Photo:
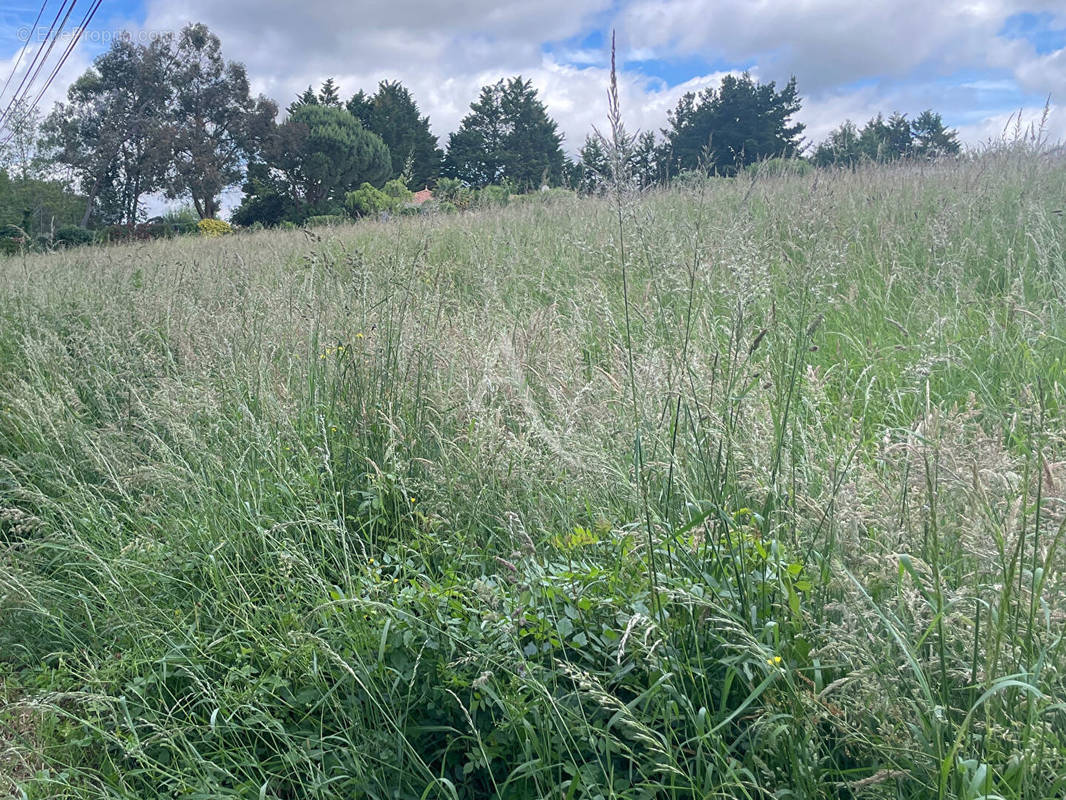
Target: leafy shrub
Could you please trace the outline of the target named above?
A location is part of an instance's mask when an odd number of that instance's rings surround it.
[[[258,222],[267,227],[281,226],[285,222],[295,223],[302,215],[294,202],[290,199],[275,192],[245,197],[238,208],[233,212],[231,219],[234,224],[246,227]]]
[[[456,209],[464,209],[470,206],[474,198],[474,192],[460,180],[452,178],[440,178],[433,193],[440,201],[449,203]]]
[[[489,185],[477,192],[475,204],[479,207],[501,207],[507,205],[512,194],[509,188],[505,186],[495,185]]]
[[[198,226],[201,235],[207,237],[219,237],[233,232],[232,227],[224,221],[215,219],[204,219],[199,221]]]
[[[137,225],[137,238],[147,239],[173,238],[177,233],[174,227],[164,222],[158,222]]]
[[[345,205],[349,213],[355,216],[369,216],[384,212],[391,213],[401,212],[411,201],[413,194],[407,187],[403,180],[398,178],[388,181],[382,189],[378,189],[370,184],[365,182],[355,191],[347,193],[345,199]]]
[[[190,206],[186,205],[178,208],[168,210],[158,218],[159,222],[165,223],[170,225],[176,229],[187,226],[190,224],[195,227],[199,221],[199,216],[195,210]]]
[[[379,213],[388,209],[390,205],[390,198],[381,191],[365,181],[357,190],[347,193],[345,197],[346,208],[354,216],[367,216]]]
[[[91,244],[94,240],[94,235],[92,231],[76,226],[65,226],[56,231],[54,242],[58,245],[66,246],[70,247]]]
[[[413,195],[402,178],[396,178],[387,182],[383,187],[382,192],[393,201],[394,208],[399,208],[406,204],[411,202]]]
[[[5,254],[14,254],[34,249],[35,239],[26,235],[22,228],[14,225],[0,225],[0,253]]]

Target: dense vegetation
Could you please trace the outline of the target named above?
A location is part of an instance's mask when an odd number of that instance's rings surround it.
[[[1066,792],[1063,522],[1066,517],[1066,232],[1063,160],[1016,147],[955,164],[867,166],[851,171],[699,179],[642,195],[612,189],[603,198],[541,192],[501,209],[322,229],[79,250],[0,261],[0,693],[0,776],[30,798],[709,798],[1057,798]]]
[[[484,86],[443,151],[410,91],[397,81],[382,81],[372,96],[360,89],[344,103],[337,81],[328,77],[317,92],[310,86],[289,104],[281,122],[275,101],[251,94],[244,66],[224,59],[220,40],[202,24],[190,24],[178,33],[160,36],[145,45],[120,36],[67,91],[67,98],[44,119],[28,100],[15,98],[4,116],[0,150],[0,171],[14,182],[0,181],[0,223],[14,204],[21,230],[0,227],[0,252],[81,242],[174,234],[158,217],[144,226],[146,201],[164,198],[184,202],[201,219],[215,219],[223,209],[222,194],[240,185],[245,195],[230,219],[240,226],[304,225],[310,219],[359,214],[382,203],[348,202],[350,193],[385,190],[385,184],[400,180],[405,191],[437,187],[442,176],[467,190],[509,194],[562,186],[590,193],[601,191],[610,169],[599,135],[589,134],[574,163],[564,154],[562,134],[531,81],[517,76]],[[718,86],[684,94],[659,133],[649,130],[620,146],[639,186],[666,185],[690,172],[730,176],[767,160],[804,157],[803,125],[793,119],[803,106],[794,76],[781,90],[746,75],[726,75]],[[874,117],[861,131],[848,120],[810,154],[817,166],[853,166],[866,161],[931,160],[960,153],[956,135],[929,109],[910,122],[904,114]],[[58,229],[109,229],[104,235]]]

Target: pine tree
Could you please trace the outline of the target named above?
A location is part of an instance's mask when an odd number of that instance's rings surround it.
[[[353,115],[365,128],[369,129],[371,124],[372,104],[372,98],[360,89],[346,104],[345,106],[349,113]]]
[[[636,139],[631,159],[631,170],[633,178],[640,188],[648,188],[662,181],[659,162],[659,149],[655,135],[652,131],[643,131]]]
[[[521,188],[534,189],[544,185],[558,185],[562,178],[564,155],[561,148],[562,138],[559,134],[557,123],[550,118],[544,105],[538,98],[531,81],[525,81],[519,76],[507,82],[501,97],[501,108],[508,130],[504,143],[503,164],[505,176]]]
[[[333,78],[329,77],[323,83],[318,94],[317,101],[319,105],[328,107],[341,108],[341,103],[338,89]]]
[[[645,131],[635,137],[627,135],[621,144],[624,173],[623,179],[642,189],[652,186],[661,181],[660,169],[661,149],[653,132]],[[590,193],[599,192],[607,182],[613,180],[608,145],[599,134],[587,136],[579,152],[578,173],[575,188]]]
[[[896,112],[886,121],[882,113],[870,119],[859,134],[859,147],[864,157],[877,162],[889,162],[909,157],[912,149],[910,125],[903,114]]]
[[[860,146],[860,135],[857,126],[847,119],[840,127],[831,131],[826,140],[819,144],[814,153],[814,161],[816,165],[821,166],[837,165],[852,166],[861,160],[863,155]]]
[[[852,165],[863,159],[879,162],[887,162],[912,158],[932,158],[956,154],[961,150],[956,131],[947,129],[939,115],[930,109],[923,112],[913,121],[908,122],[905,114],[895,112],[887,120],[880,113],[869,120],[861,131],[849,120],[833,131],[815,150],[814,163],[819,166],[834,164]]]
[[[348,102],[348,110],[361,121],[366,128],[381,137],[389,148],[392,160],[392,178],[406,176],[410,186],[419,188],[434,182],[439,174],[443,155],[430,129],[428,117],[420,115],[418,107],[409,91],[399,82],[382,81],[374,95],[369,98],[361,91]]]
[[[717,90],[710,86],[698,94],[686,93],[669,116],[669,127],[663,131],[668,143],[672,170],[709,169],[729,176],[745,165],[768,158],[793,156],[799,152],[804,125],[792,122],[792,117],[802,108],[794,77],[778,92],[774,83],[759,84],[746,73],[739,77],[726,75]]]
[[[579,169],[577,189],[587,193],[596,193],[610,180],[610,164],[607,153],[600,136],[596,135],[587,135],[582,147],[579,151]]]
[[[504,83],[501,79],[497,84],[482,87],[478,99],[471,103],[471,112],[461,121],[460,128],[450,135],[442,175],[461,180],[474,187],[481,187],[499,182],[504,176],[502,154],[506,132],[506,124],[503,118],[500,102]]]
[[[886,151],[892,161],[911,157],[913,153],[913,146],[910,122],[906,119],[906,115],[896,112],[889,119],[887,125]]]
[[[536,188],[545,183],[556,185],[562,180],[565,160],[561,147],[562,138],[531,83],[518,77],[483,87],[477,100],[471,104],[471,112],[462,120],[459,130],[451,134],[442,174],[465,181],[472,186],[481,187],[507,180],[524,189]]]
[[[306,105],[318,105],[319,101],[318,97],[311,86],[309,85],[307,89],[296,98],[287,108],[287,113],[290,117],[299,107]]]
[[[391,162],[387,147],[378,136],[368,131],[344,109],[308,103],[298,107],[287,121],[277,126],[264,149],[262,162],[250,166],[244,201],[234,219],[245,225],[256,221],[275,222],[284,219],[305,219],[309,214],[338,213],[343,209],[346,193],[356,189],[365,182],[377,187],[389,180]]]
[[[942,120],[941,115],[929,109],[920,114],[911,124],[911,129],[914,139],[913,151],[915,156],[925,158],[933,158],[958,154],[961,148],[957,138],[958,134],[956,130],[947,129]]]

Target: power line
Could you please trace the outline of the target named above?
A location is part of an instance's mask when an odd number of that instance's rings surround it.
[[[48,31],[29,65],[26,69],[26,73],[18,83],[18,86],[0,117],[0,129],[7,120],[7,118],[20,100],[25,99],[29,91],[28,81],[32,84],[41,63],[42,54],[46,52],[44,45],[48,45],[48,53],[55,44],[52,38],[52,34],[67,4],[67,0],[62,0],[60,4],[60,10],[56,12]],[[27,88],[27,92],[23,93],[23,87]],[[71,16],[68,10],[67,16]]]
[[[47,0],[43,0],[40,9],[32,27],[27,33],[26,40],[23,45],[9,75],[5,82],[2,90],[0,90],[0,102],[6,93],[9,86],[29,46],[30,41],[34,32],[38,31],[38,26],[47,4]]]
[[[83,33],[103,1],[95,0],[94,4],[90,5],[66,48],[61,56],[59,61],[53,69],[44,85],[37,94],[31,105],[31,109],[35,109],[43,96],[51,85],[74,50]]]
[[[90,5],[57,63],[49,75],[43,87],[39,90],[29,108],[29,113],[33,112],[37,107],[41,99],[50,87],[75,49],[82,35],[89,25],[104,0],[95,0]],[[56,37],[60,35],[67,20],[74,9],[76,0],[71,5]],[[7,144],[14,136],[13,129],[0,144]],[[30,91],[31,84],[27,86],[22,98],[24,102]],[[45,53],[46,60],[49,53]],[[1,123],[4,118],[0,118]]]
[[[72,0],[58,28],[48,42],[48,46],[43,55],[37,62],[36,66],[31,75],[28,69],[29,80],[21,97],[21,101],[25,101],[33,89],[33,85],[37,80],[48,61],[55,45],[59,41],[78,0]],[[66,4],[65,0],[60,9],[61,14]],[[0,120],[1,125],[3,120]]]

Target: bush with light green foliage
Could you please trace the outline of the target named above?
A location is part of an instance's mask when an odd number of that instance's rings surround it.
[[[396,209],[401,208],[406,204],[411,202],[413,195],[402,178],[395,178],[385,183],[383,187],[382,191],[392,202]]]
[[[476,193],[457,178],[440,177],[434,190],[434,197],[442,203],[450,203],[455,209],[464,210],[472,205]]]
[[[497,207],[507,205],[511,197],[512,193],[511,188],[507,186],[495,185],[489,185],[478,190],[476,194],[475,205],[479,207]]]
[[[347,193],[345,200],[345,205],[350,214],[357,217],[374,215],[382,213],[396,213],[400,211],[410,202],[413,195],[402,179],[397,178],[387,182],[381,190],[368,183],[363,183],[358,190]]]

